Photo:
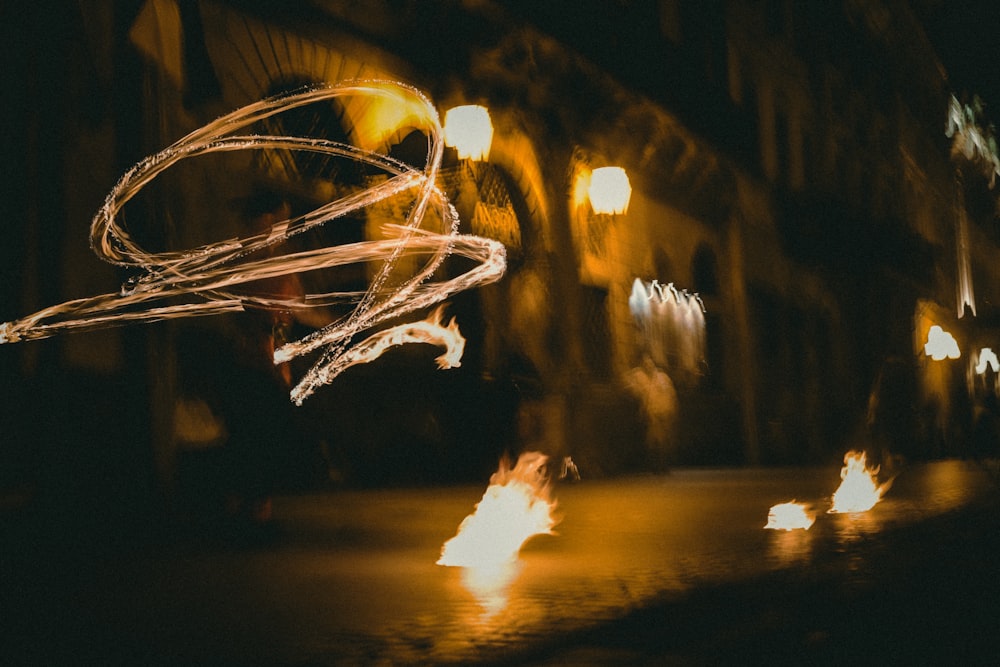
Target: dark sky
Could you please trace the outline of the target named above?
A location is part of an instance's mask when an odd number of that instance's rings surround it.
[[[956,93],[978,93],[986,102],[990,110],[989,115],[995,120],[1000,119],[1000,0],[913,0],[914,9],[925,24],[926,31],[948,73],[951,87]]]

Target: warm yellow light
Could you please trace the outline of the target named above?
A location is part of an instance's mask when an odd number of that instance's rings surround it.
[[[952,335],[944,330],[938,325],[932,325],[928,333],[928,338],[924,348],[925,355],[929,356],[934,360],[942,360],[946,358],[957,359],[960,357],[960,352],[957,342]]]
[[[378,86],[378,93],[374,95],[350,97],[345,98],[345,113],[348,117],[352,126],[352,137],[359,147],[377,151],[383,150],[386,143],[394,143],[394,136],[401,132],[406,133],[409,128],[427,128],[430,121],[427,104],[402,91],[396,91],[388,86]]]
[[[461,522],[456,535],[443,544],[438,565],[464,567],[463,582],[480,601],[489,613],[496,613],[506,605],[506,589],[518,572],[518,557],[522,545],[534,535],[551,534],[558,520],[554,513],[556,503],[551,497],[551,479],[549,475],[548,457],[538,452],[524,452],[512,468],[506,456],[491,478],[489,486],[474,511]]]
[[[590,185],[588,194],[593,210],[599,214],[624,214],[627,210],[632,191],[626,171],[619,167],[603,167],[594,170],[591,175]]]
[[[493,129],[488,110],[484,107],[477,105],[465,105],[452,108],[445,113],[444,131],[445,145],[457,148],[459,159],[487,160],[492,142]]]
[[[809,511],[805,505],[797,503],[793,501],[776,505],[770,508],[768,519],[765,529],[784,530],[789,531],[797,529],[808,530],[815,521],[815,516]]]
[[[841,471],[842,482],[834,494],[832,501],[832,506],[828,513],[854,513],[867,511],[879,502],[891,484],[892,479],[880,485],[876,482],[879,466],[870,467],[866,462],[866,456],[864,452],[856,451],[848,451],[844,459],[845,464]]]
[[[572,191],[572,201],[575,209],[584,205],[589,198],[590,178],[590,174],[589,170],[581,170],[577,175]]]

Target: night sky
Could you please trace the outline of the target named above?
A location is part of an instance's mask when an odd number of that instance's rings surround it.
[[[927,33],[948,73],[951,87],[956,93],[978,93],[988,105],[989,115],[996,122],[1000,117],[1000,3],[996,0],[914,0],[914,7],[925,24]]]

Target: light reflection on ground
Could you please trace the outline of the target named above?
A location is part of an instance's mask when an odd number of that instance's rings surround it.
[[[88,601],[86,612],[100,627],[125,629],[143,655],[172,655],[181,636],[189,655],[268,664],[481,663],[547,640],[560,633],[579,632],[658,600],[680,596],[698,587],[741,581],[787,569],[840,568],[861,581],[874,575],[860,548],[886,530],[935,516],[994,491],[989,475],[969,463],[947,462],[904,468],[883,502],[864,514],[819,514],[810,531],[771,531],[760,528],[770,506],[789,497],[823,508],[839,482],[839,468],[710,470],[677,470],[668,475],[563,484],[554,490],[563,518],[556,535],[535,536],[523,546],[517,574],[504,591],[506,604],[489,606],[462,579],[462,569],[435,566],[441,545],[483,490],[480,486],[416,490],[350,491],[275,499],[274,512],[279,531],[273,545],[237,550],[223,545],[179,545],[112,560],[79,583],[74,599]]]
[[[793,531],[776,531],[770,536],[768,554],[769,558],[779,568],[791,567],[807,563],[812,555],[813,541],[813,535],[810,531],[800,530]]]

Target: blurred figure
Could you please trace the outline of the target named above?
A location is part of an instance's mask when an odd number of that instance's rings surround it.
[[[668,462],[675,452],[676,424],[678,409],[678,399],[675,387],[668,374],[657,366],[647,354],[640,365],[630,370],[625,381],[625,386],[638,401],[642,413],[646,420],[645,445],[649,460],[655,470],[662,471],[667,469]]]
[[[330,322],[323,311],[306,307],[282,309],[248,307],[238,316],[232,383],[223,402],[223,415],[230,435],[226,446],[232,478],[227,495],[227,511],[232,515],[245,518],[254,524],[264,524],[271,519],[271,496],[281,483],[302,482],[311,468],[311,460],[319,453],[310,451],[311,444],[299,426],[289,395],[293,379],[290,363],[273,364],[273,352],[283,344],[300,337],[297,326],[318,328]],[[265,192],[244,202],[243,217],[253,234],[270,231],[293,215],[289,202],[275,193]],[[281,299],[292,299],[304,296],[305,291],[297,272],[249,282],[244,289],[248,294]],[[287,251],[285,242],[268,247],[268,256]]]

